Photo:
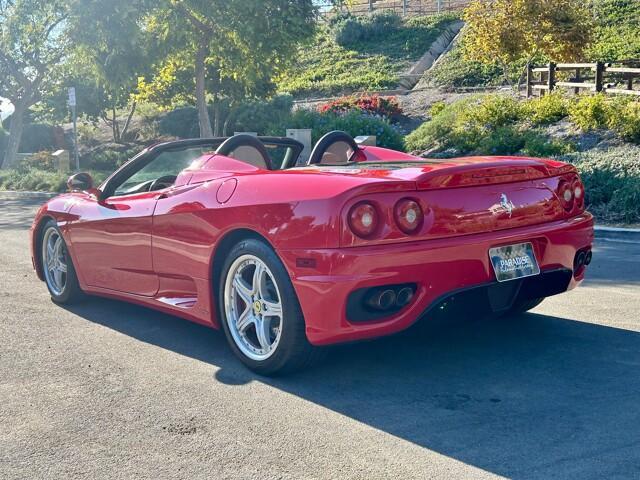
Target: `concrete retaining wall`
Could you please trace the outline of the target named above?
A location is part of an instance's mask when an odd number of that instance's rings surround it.
[[[464,25],[464,21],[456,21],[447,27],[447,28],[433,43],[430,48],[412,67],[407,73],[401,76],[399,84],[400,88],[409,90],[413,88],[420,80],[425,71],[429,69],[443,53],[447,50],[451,43]]]

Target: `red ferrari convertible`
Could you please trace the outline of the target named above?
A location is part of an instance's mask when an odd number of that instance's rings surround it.
[[[70,192],[51,199],[38,211],[30,233],[34,267],[57,303],[73,302],[86,293],[134,302],[216,328],[222,328],[235,354],[250,368],[262,374],[272,374],[310,365],[324,345],[390,335],[457,303],[501,314],[527,311],[547,297],[570,290],[582,281],[592,256],[593,218],[584,208],[584,188],[574,167],[557,161],[517,157],[474,157],[433,161],[373,146],[360,146],[345,132],[331,132],[318,141],[304,165],[298,160],[304,146],[292,139],[238,135],[229,138],[176,141],[156,145],[141,152],[96,188],[88,174],[80,172],[69,179]]]

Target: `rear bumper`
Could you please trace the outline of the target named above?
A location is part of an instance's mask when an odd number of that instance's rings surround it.
[[[533,243],[537,259],[542,272],[562,271],[570,273],[560,290],[565,291],[576,287],[584,279],[584,269],[573,275],[573,261],[578,250],[591,247],[594,237],[592,216],[586,212],[571,219],[528,227],[449,238],[388,245],[314,250],[284,250],[279,252],[291,276],[305,318],[307,335],[310,342],[319,345],[359,340],[387,335],[406,329],[445,298],[456,292],[495,283],[496,279],[487,252],[493,247],[529,241]],[[358,289],[413,282],[418,286],[413,301],[397,313],[368,322],[352,322],[347,318],[347,300],[350,294]],[[528,282],[534,289],[543,285],[548,276],[542,275]]]

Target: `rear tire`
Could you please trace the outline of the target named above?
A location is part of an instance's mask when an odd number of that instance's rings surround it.
[[[270,376],[305,369],[319,361],[323,356],[324,350],[310,344],[306,336],[304,318],[294,289],[286,269],[274,251],[263,242],[255,239],[239,241],[228,254],[223,265],[218,283],[218,301],[220,322],[232,351],[248,368],[261,375]]]
[[[61,232],[57,224],[54,220],[48,220],[42,228],[39,245],[40,249],[40,265],[42,269],[47,287],[53,301],[62,304],[71,304],[79,301],[85,296],[80,288],[76,272],[72,260]]]

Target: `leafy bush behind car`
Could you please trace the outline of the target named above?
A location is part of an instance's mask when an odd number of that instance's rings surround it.
[[[293,106],[293,98],[285,93],[266,100],[249,100],[233,106],[226,102],[220,101],[221,112],[221,120],[226,126],[226,136],[232,135],[236,131],[247,131],[256,132],[260,135],[265,135],[284,122],[291,113]],[[199,137],[198,113],[196,107],[181,107],[167,113],[158,121],[158,129],[160,134],[165,136],[183,138],[195,138]],[[214,118],[213,108],[209,107],[209,113],[212,123]]]
[[[364,135],[376,135],[378,146],[403,151],[403,140],[402,135],[398,128],[392,125],[388,120],[374,116],[353,111],[344,114],[326,113],[321,113],[315,110],[308,110],[300,109],[293,113],[289,120],[286,128],[312,128],[312,139],[314,143],[323,135],[334,130],[342,130],[353,136]],[[273,133],[277,135],[284,135],[284,127]]]
[[[575,148],[569,143],[547,137],[544,127],[567,118],[579,129],[586,132],[596,129],[610,129],[622,140],[640,143],[640,103],[635,99],[607,97],[603,94],[572,97],[564,97],[560,91],[543,97],[522,101],[507,95],[496,95],[474,96],[449,105],[437,104],[432,107],[432,118],[406,137],[407,150],[420,152],[429,151],[434,152],[450,150],[457,154],[511,154],[520,153],[537,156],[549,156],[567,153]]]
[[[572,146],[545,137],[542,132],[529,123],[525,123],[527,112],[523,104],[513,97],[502,95],[487,95],[468,98],[448,105],[438,104],[432,111],[432,118],[406,137],[405,146],[409,151],[420,152],[429,151],[436,156],[452,156],[468,154],[499,155],[521,153],[534,156],[548,156],[566,153]],[[547,114],[538,112],[537,122],[546,121]],[[545,111],[533,105],[531,109]]]
[[[558,157],[562,160],[574,164],[579,171],[585,185],[586,199],[588,207],[600,221],[640,223],[640,147],[632,145],[627,145],[606,150],[595,149],[585,152],[578,152]]]

